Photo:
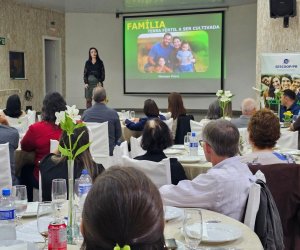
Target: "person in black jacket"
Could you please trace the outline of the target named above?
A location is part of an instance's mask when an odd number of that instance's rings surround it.
[[[89,59],[86,61],[84,69],[84,78],[85,90],[86,106],[87,108],[91,107],[92,103],[92,96],[94,87],[101,85],[103,88],[103,82],[105,79],[105,70],[103,62],[99,57],[98,51],[96,48],[92,47],[89,50]]]
[[[141,143],[142,148],[147,151],[145,155],[135,157],[135,159],[140,160],[146,160],[158,162],[168,157],[164,154],[163,150],[171,146],[172,146],[172,137],[171,132],[168,127],[164,122],[157,118],[148,120],[144,128]],[[182,166],[176,158],[170,158],[171,178],[172,184],[177,185],[179,181],[187,179],[185,172]]]

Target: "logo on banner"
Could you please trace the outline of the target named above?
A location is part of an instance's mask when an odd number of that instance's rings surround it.
[[[290,62],[290,60],[286,58],[284,59],[282,64],[276,64],[275,67],[277,69],[283,69],[294,68],[292,69],[298,68],[298,65],[294,64],[289,64]]]

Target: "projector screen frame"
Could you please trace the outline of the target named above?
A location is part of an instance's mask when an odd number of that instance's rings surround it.
[[[213,10],[211,11],[204,11],[206,12],[198,11],[192,12],[160,13],[129,15],[124,15],[123,18],[123,95],[140,95],[138,96],[146,95],[166,95],[172,92],[178,92],[184,95],[193,96],[210,96],[215,95],[216,91],[224,88],[224,40],[225,34],[224,36],[225,22],[225,10]],[[219,59],[220,65],[220,78],[218,78],[218,88],[213,91],[204,92],[188,91],[169,90],[163,91],[138,91],[140,90],[134,91],[130,91],[126,90],[126,67],[125,60],[126,62],[125,53],[126,53],[125,48],[125,27],[126,23],[125,20],[129,18],[135,19],[142,18],[146,18],[176,16],[197,15],[201,15],[204,14],[221,14],[221,23],[220,34],[221,32],[220,41],[220,61]],[[188,79],[174,79],[170,81],[179,80],[182,82],[190,80]],[[151,79],[152,81],[156,81],[155,79]],[[145,81],[144,78],[141,82]],[[206,79],[201,79],[204,81]]]

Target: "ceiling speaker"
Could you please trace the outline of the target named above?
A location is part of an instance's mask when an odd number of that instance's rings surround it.
[[[284,17],[292,17],[296,16],[296,0],[270,0],[270,16],[271,18]]]

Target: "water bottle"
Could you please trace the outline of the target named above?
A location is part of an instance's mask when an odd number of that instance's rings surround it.
[[[0,199],[0,240],[15,240],[16,238],[15,217],[15,211],[14,200],[12,196],[11,195],[11,190],[6,188],[2,189],[2,196]]]
[[[82,211],[83,208],[84,202],[87,195],[92,186],[92,180],[88,173],[87,169],[83,169],[82,172],[82,173],[79,179],[78,189],[79,199],[79,206]]]
[[[190,155],[191,156],[197,156],[198,154],[198,143],[196,135],[196,132],[192,132],[191,134],[189,147]]]

